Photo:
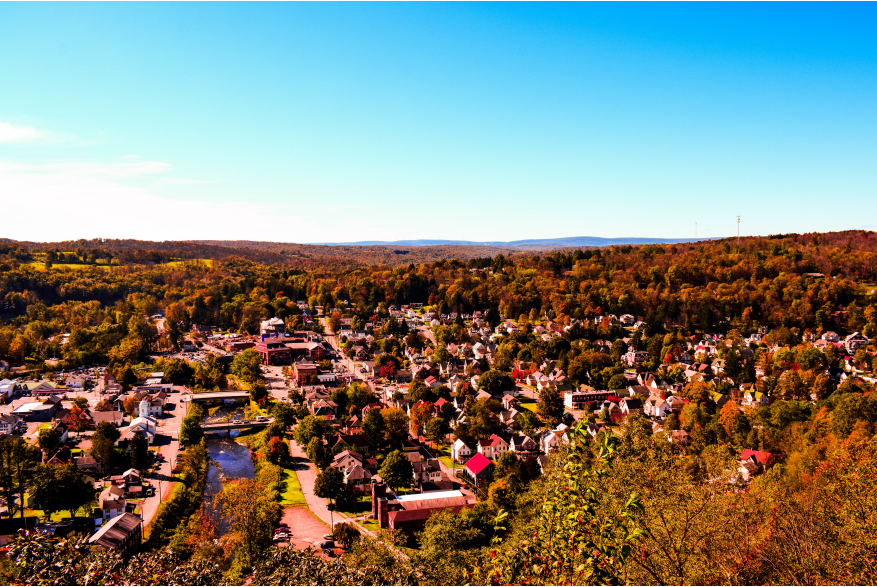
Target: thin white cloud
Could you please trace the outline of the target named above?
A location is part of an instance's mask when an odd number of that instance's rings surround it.
[[[22,141],[29,141],[45,137],[48,133],[32,127],[20,126],[15,126],[10,123],[4,122],[0,122],[0,143]]]
[[[127,157],[115,162],[65,161],[30,164],[0,160],[0,193],[4,194],[4,216],[16,219],[4,228],[4,236],[21,240],[50,241],[94,237],[157,240],[208,239],[302,241],[320,233],[316,224],[261,204],[258,198],[245,202],[198,201],[160,197],[151,191],[169,181],[199,181],[154,177],[170,170],[170,164]]]

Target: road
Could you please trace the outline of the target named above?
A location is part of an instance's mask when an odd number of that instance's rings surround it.
[[[175,484],[173,475],[171,471],[176,456],[179,450],[179,430],[188,408],[188,404],[181,399],[190,392],[181,386],[174,386],[173,391],[168,401],[174,404],[174,410],[168,413],[172,416],[158,419],[157,433],[155,443],[156,451],[165,457],[153,473],[145,478],[155,489],[155,496],[143,499],[140,503],[140,514],[146,527],[155,515],[161,502],[167,500],[171,493]]]

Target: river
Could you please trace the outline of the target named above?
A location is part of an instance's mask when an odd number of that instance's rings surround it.
[[[216,521],[220,534],[224,534],[227,530],[226,524],[222,523],[219,509],[214,502],[215,495],[222,490],[222,483],[226,480],[244,478],[252,480],[255,473],[254,464],[250,453],[250,449],[235,442],[234,438],[239,432],[233,430],[231,439],[226,435],[211,434],[207,436],[207,448],[210,462],[204,496],[204,503],[207,510]],[[219,413],[208,420],[216,420]]]

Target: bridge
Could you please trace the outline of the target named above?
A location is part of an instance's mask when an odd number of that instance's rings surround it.
[[[220,432],[229,431],[237,429],[266,427],[274,422],[274,418],[267,418],[262,420],[249,420],[229,421],[213,423],[201,423],[202,432]]]
[[[193,403],[221,402],[224,401],[249,401],[250,395],[248,391],[224,391],[222,392],[212,392],[192,394],[188,396],[188,400]]]

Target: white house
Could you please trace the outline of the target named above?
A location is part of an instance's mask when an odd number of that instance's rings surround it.
[[[457,439],[451,447],[451,457],[457,461],[457,462],[464,463],[471,457],[472,453],[471,449],[461,440]]]
[[[663,399],[658,396],[651,396],[644,402],[644,414],[651,417],[664,418],[671,408],[669,404]]]

